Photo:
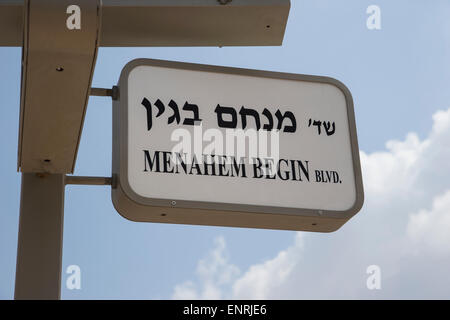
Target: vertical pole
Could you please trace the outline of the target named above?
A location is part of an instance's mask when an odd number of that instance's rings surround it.
[[[18,244],[15,289],[15,299],[60,299],[62,258],[62,251],[63,233],[65,174],[47,174],[23,173],[22,177]]]

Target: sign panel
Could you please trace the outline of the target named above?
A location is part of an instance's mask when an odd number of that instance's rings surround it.
[[[264,228],[328,232],[336,230],[361,209],[363,202],[363,190],[352,98],[350,92],[342,83],[330,78],[143,59],[138,59],[126,64],[119,81],[119,98],[113,104],[113,179],[112,200],[117,211],[126,218],[137,221]]]

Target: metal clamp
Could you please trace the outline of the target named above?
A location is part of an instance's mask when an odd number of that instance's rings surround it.
[[[108,97],[108,96],[112,98],[112,100],[118,100],[119,98],[119,89],[117,86],[113,86],[112,89],[102,88],[91,88],[90,91],[90,96],[99,96]]]

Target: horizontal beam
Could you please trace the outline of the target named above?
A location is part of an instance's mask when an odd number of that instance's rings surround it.
[[[23,38],[24,11],[23,4],[24,0],[5,0],[0,2],[0,46],[22,46]]]
[[[105,47],[173,46],[268,46],[281,45],[283,38],[290,8],[290,0],[234,0],[224,5],[217,0],[102,0],[102,27],[99,45]],[[0,5],[0,46],[22,46],[23,28],[24,0],[1,0]]]
[[[74,176],[66,175],[65,178],[65,184],[68,185],[112,185],[112,178],[110,177],[98,177],[78,176]]]
[[[90,91],[90,96],[110,97],[114,100],[118,98],[119,91],[117,86],[113,86],[113,88],[112,89],[102,88],[91,88]]]

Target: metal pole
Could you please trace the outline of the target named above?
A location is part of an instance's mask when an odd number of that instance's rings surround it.
[[[48,174],[22,173],[18,245],[15,290],[15,299],[60,299],[62,259],[64,204],[64,193],[65,189],[64,174]]]
[[[101,186],[106,185],[112,185],[112,178],[110,177],[96,177],[76,176],[66,176],[65,179],[65,184],[68,185],[97,185]]]

